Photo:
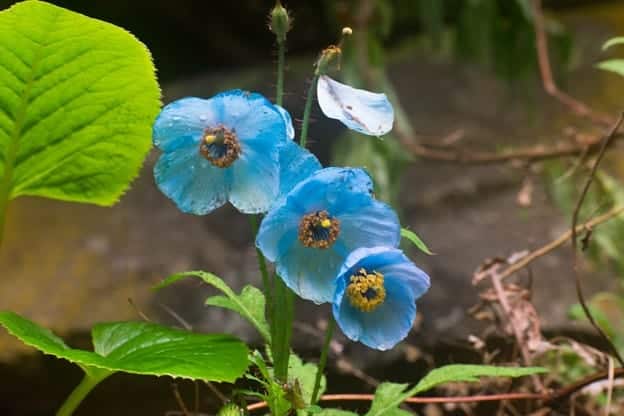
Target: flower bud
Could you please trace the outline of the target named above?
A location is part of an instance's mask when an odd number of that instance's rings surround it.
[[[277,0],[275,7],[271,10],[270,17],[270,23],[269,28],[276,36],[278,43],[283,43],[286,39],[286,33],[290,30],[291,26],[290,17],[287,10],[281,4],[280,0]]]
[[[342,51],[340,47],[332,45],[322,51],[320,56],[316,64],[316,75],[323,75],[329,72],[334,69],[339,69]]]

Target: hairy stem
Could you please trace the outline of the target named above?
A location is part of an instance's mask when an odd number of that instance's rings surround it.
[[[310,118],[313,100],[314,98],[314,92],[316,85],[318,81],[319,75],[315,75],[311,82],[307,93],[304,111],[301,131],[300,142],[300,146],[304,148],[306,147]]]
[[[285,63],[285,42],[278,41],[278,53],[277,74],[276,97],[276,104],[282,106],[283,104],[284,79]]]

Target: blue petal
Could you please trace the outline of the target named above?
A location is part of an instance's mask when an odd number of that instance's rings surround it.
[[[287,137],[291,140],[293,140],[295,136],[295,132],[291,117],[287,110],[286,110],[282,107],[278,105],[275,105],[275,107],[280,113],[282,117],[285,124]]]
[[[268,144],[264,152],[257,151],[254,147],[241,144],[241,153],[238,160],[234,162],[230,168],[232,177],[232,186],[229,197],[230,202],[240,211],[244,213],[257,213],[266,212],[278,197],[279,187],[279,176],[278,149]]]
[[[369,195],[360,194],[349,198],[347,202],[336,208],[332,213],[340,220],[340,239],[349,251],[362,247],[371,247],[378,246],[397,247],[400,242],[400,232],[401,228],[398,216],[392,208],[386,204],[373,199]]]
[[[181,211],[198,215],[204,215],[221,206],[227,201],[230,180],[226,170],[215,167],[200,155],[195,144],[169,153],[162,154],[154,168],[154,176],[159,189],[168,197],[173,200]]]
[[[164,107],[157,118],[153,126],[153,144],[165,152],[169,152],[189,145],[192,143],[198,143],[204,131],[208,126],[218,124],[219,115],[222,112],[221,103],[213,99],[203,99],[192,97],[188,97],[173,102]]]
[[[355,168],[345,168],[327,167],[316,172],[306,180],[300,183],[287,195],[292,204],[298,206],[302,213],[306,213],[318,210],[338,208],[342,203],[346,202],[351,195],[356,194],[372,195],[373,185],[371,178],[364,170]]]
[[[345,257],[332,248],[324,249],[319,249],[304,247],[297,240],[277,261],[277,273],[292,290],[299,296],[304,299],[310,300],[316,303],[331,302],[334,296],[337,273]]]
[[[280,198],[284,197],[300,182],[308,178],[315,172],[322,168],[321,164],[313,154],[292,141],[286,141],[280,148],[279,158],[280,172],[280,183],[279,192]]]
[[[372,348],[383,350],[391,348],[397,343],[406,337],[412,325],[416,313],[415,300],[423,294],[429,287],[429,277],[417,267],[398,249],[384,247],[359,248],[349,255],[341,267],[337,280],[336,293],[334,298],[333,311],[336,320],[345,334],[352,340],[359,341]],[[362,267],[370,271],[378,271],[384,275],[384,286],[386,290],[386,299],[383,304],[371,312],[362,312],[352,307],[346,297],[345,292],[350,276]]]
[[[298,227],[301,217],[299,213],[291,209],[290,205],[282,205],[271,210],[262,220],[256,239],[256,245],[267,259],[272,262],[289,250],[292,245],[296,243],[298,232]]]
[[[388,247],[378,246],[367,248],[359,248],[350,253],[341,267],[339,274],[342,276],[350,276],[357,270],[362,267],[368,270],[375,270],[380,272],[387,276],[403,281],[413,292],[416,299],[421,296],[430,288],[430,279],[428,275],[414,264],[400,249]]]
[[[317,85],[317,94],[319,105],[326,116],[340,121],[350,129],[367,135],[380,136],[391,131],[394,119],[394,111],[385,94],[374,93],[364,90],[354,88],[336,81],[324,75],[319,78]]]
[[[270,101],[260,94],[241,90],[231,90],[216,95],[213,99],[219,102],[224,110],[220,116],[219,120],[224,126],[234,130],[241,143],[246,143],[251,146],[255,146],[258,152],[269,143],[274,146],[281,142],[287,140],[286,127],[284,120],[280,112]]]
[[[333,306],[333,313],[336,321],[346,336],[352,340],[361,342],[371,348],[382,350],[390,349],[407,336],[413,324],[416,314],[415,298],[411,290],[399,279],[394,279],[390,276],[386,276],[384,282],[386,293],[385,301],[376,309],[370,312],[363,312],[351,306],[348,299],[344,294],[345,288],[344,279],[341,279],[342,285],[338,288]]]

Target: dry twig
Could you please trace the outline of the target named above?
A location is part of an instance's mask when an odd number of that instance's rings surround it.
[[[578,218],[581,208],[597,172],[598,167],[604,156],[607,148],[624,120],[624,113],[621,113],[609,132],[603,139],[599,153],[593,165],[575,208],[572,216],[571,229],[570,235],[573,253],[573,268],[575,276],[575,283],[578,300],[587,318],[591,324],[608,345],[614,357],[616,357],[621,366],[624,366],[624,359],[620,354],[618,350],[604,331],[597,323],[587,305],[583,292],[581,279],[578,270],[577,229]]]
[[[594,111],[590,107],[559,89],[553,77],[549,56],[547,35],[545,30],[544,17],[541,0],[533,0],[533,12],[537,55],[539,68],[544,90],[550,95],[566,106],[577,115],[587,118],[594,123],[607,126],[613,124],[614,120],[610,116]]]

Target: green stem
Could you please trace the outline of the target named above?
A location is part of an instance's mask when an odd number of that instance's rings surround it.
[[[93,388],[112,373],[103,371],[87,372],[79,385],[73,390],[56,414],[56,416],[70,416]]]
[[[312,80],[309,88],[307,94],[304,111],[302,125],[300,140],[300,146],[304,148],[306,147],[311,111],[314,97],[314,93],[319,76],[317,73]]]
[[[322,376],[324,372],[328,354],[329,347],[331,340],[333,336],[333,332],[335,327],[335,321],[332,319],[330,319],[327,326],[324,343],[322,348],[318,366],[313,390],[310,404],[313,405],[317,402],[319,393]]]
[[[273,322],[271,322],[272,336],[272,352],[275,376],[279,380],[283,382],[287,382],[290,350],[290,344],[292,332],[292,326],[294,311],[294,293],[287,287],[279,276],[275,275],[274,280],[275,289]]]
[[[277,75],[276,98],[276,104],[282,106],[283,104],[284,79],[285,63],[285,42],[278,41],[278,54]]]

